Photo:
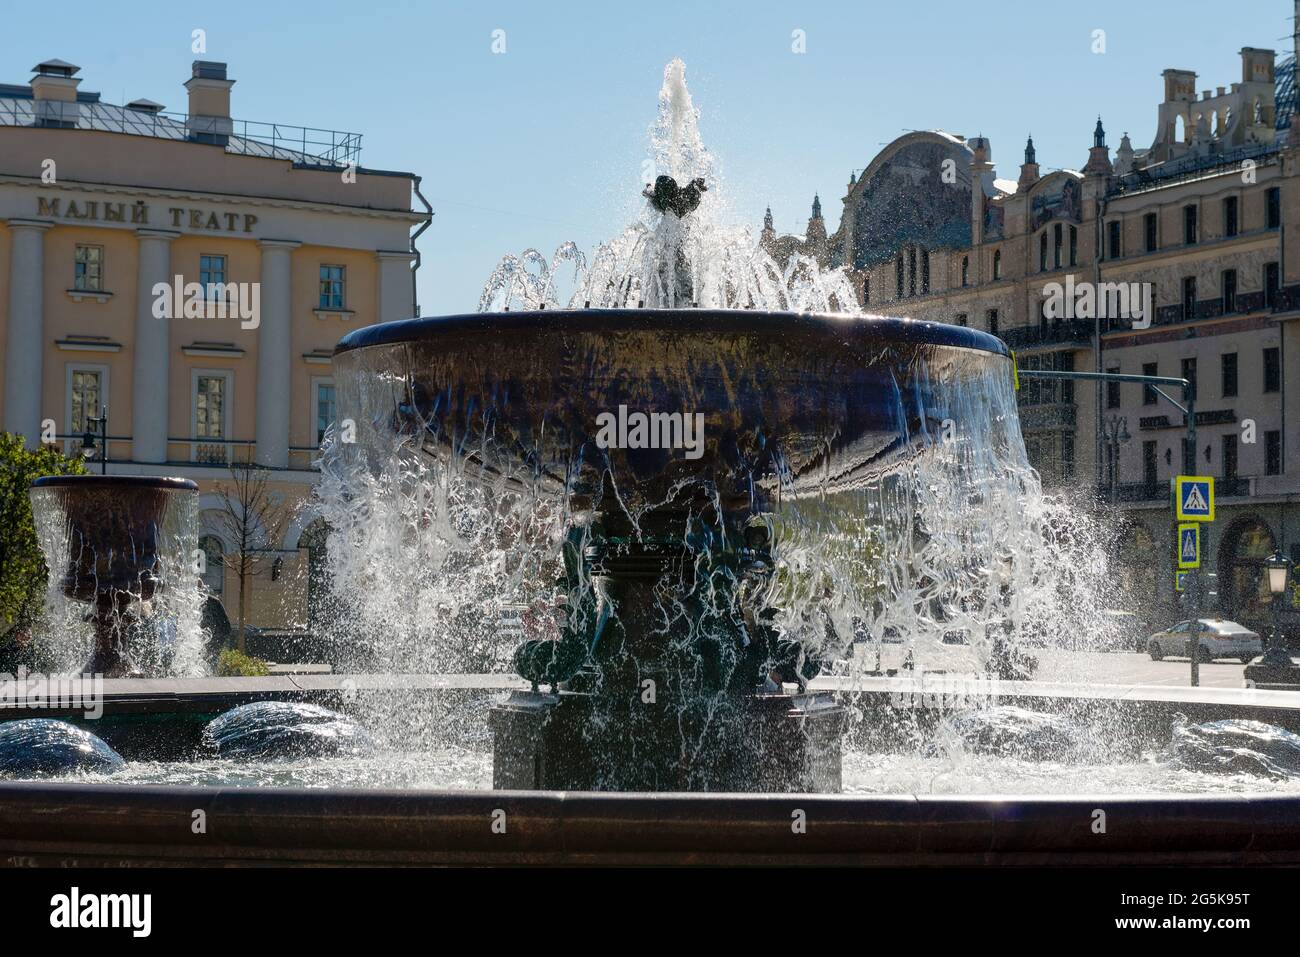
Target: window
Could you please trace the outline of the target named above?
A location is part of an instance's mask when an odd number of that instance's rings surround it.
[[[930,293],[930,258],[928,250],[922,250],[921,259],[921,268],[922,272],[921,283],[921,291],[923,295]]]
[[[1158,399],[1158,395],[1153,387],[1149,385],[1143,385],[1143,404],[1148,406],[1157,404]],[[1142,367],[1142,375],[1153,377],[1158,376],[1158,363],[1153,362],[1151,363],[1144,363]]]
[[[1235,311],[1235,300],[1237,289],[1237,273],[1235,269],[1230,269],[1223,272],[1221,281],[1222,293],[1222,309],[1225,314]]]
[[[102,279],[103,247],[96,245],[77,245],[75,248],[74,289],[85,291],[103,291]]]
[[[992,270],[993,280],[998,280],[1002,279],[1001,251],[998,249],[994,251],[992,263]]]
[[[1062,264],[1063,229],[1062,224],[1056,223],[1053,228],[1053,268],[1059,269]]]
[[[344,309],[346,300],[345,294],[346,288],[345,267],[336,265],[320,265],[320,286],[319,309]]]
[[[1281,432],[1277,430],[1269,430],[1265,432],[1266,474],[1271,475],[1277,475],[1281,473]]]
[[[192,374],[193,392],[193,436],[195,440],[191,452],[194,461],[215,464],[223,464],[229,461],[229,446],[223,440],[227,438],[227,422],[230,373],[194,370]]]
[[[69,415],[69,432],[74,435],[80,435],[90,430],[88,420],[100,416],[102,396],[103,373],[98,370],[74,368],[70,370]]]
[[[1184,243],[1188,245],[1196,244],[1198,240],[1197,217],[1197,206],[1189,204],[1183,208],[1184,232]]]
[[[1144,481],[1147,486],[1155,486],[1158,480],[1157,469],[1157,443],[1153,441],[1143,441],[1143,463]]]
[[[1118,259],[1122,255],[1121,248],[1122,235],[1121,228],[1121,222],[1117,220],[1113,220],[1108,223],[1108,252],[1107,254],[1109,259]]]
[[[965,313],[961,313],[956,316],[956,324],[961,327],[966,327],[968,324],[968,315]]]
[[[1183,284],[1182,312],[1184,320],[1190,320],[1195,318],[1196,306],[1196,279],[1194,276],[1184,277]]]
[[[862,300],[863,304],[868,304],[870,301],[871,285],[869,276],[864,278],[862,290]]]
[[[1108,409],[1118,409],[1121,405],[1121,383],[1117,381],[1108,381],[1106,384],[1106,404]],[[1111,374],[1120,374],[1120,366],[1110,366],[1106,371]]]
[[[1224,232],[1225,237],[1233,237],[1237,235],[1239,231],[1238,220],[1238,201],[1237,197],[1228,197],[1223,200]]]
[[[1072,225],[1069,228],[1069,264],[1073,266],[1077,265],[1078,257],[1078,232],[1076,227]]]
[[[1263,393],[1279,392],[1281,384],[1280,351],[1278,347],[1271,347],[1263,349],[1264,373]]]
[[[1144,216],[1145,251],[1152,252],[1158,250],[1158,216],[1154,213],[1149,213]]]
[[[1279,264],[1275,262],[1265,263],[1263,280],[1266,304],[1268,308],[1275,308],[1277,301],[1277,295],[1280,283],[1279,272]]]
[[[1236,433],[1230,433],[1222,436],[1222,475],[1225,480],[1231,480],[1237,478],[1238,466],[1238,439]]]
[[[902,299],[904,294],[904,262],[903,253],[899,252],[896,259],[896,299]]]
[[[1267,190],[1266,197],[1266,229],[1276,229],[1280,227],[1281,223],[1280,190],[1277,186]]]
[[[986,311],[986,315],[988,330],[992,335],[997,335],[998,331],[998,309],[990,309]]]
[[[1238,391],[1238,354],[1234,352],[1221,354],[1221,375],[1222,397],[1227,398],[1237,397]]]
[[[219,538],[213,535],[204,535],[199,538],[199,547],[204,552],[205,568],[202,579],[209,593],[220,596],[224,587],[224,565],[223,544]]]
[[[1197,360],[1194,356],[1190,358],[1183,358],[1181,361],[1181,377],[1189,382],[1191,386],[1193,394],[1196,394],[1197,376]]]
[[[963,256],[961,263],[961,276],[960,283],[963,288],[969,285],[969,256]]]
[[[199,281],[208,299],[216,298],[213,286],[219,284],[225,284],[227,271],[226,267],[227,261],[225,255],[200,255],[200,272]]]
[[[335,386],[331,381],[318,381],[315,387],[315,418],[316,440],[318,445],[323,441],[326,431],[335,420],[337,411]]]
[[[1046,230],[1040,234],[1039,253],[1039,267],[1040,271],[1047,271],[1048,267],[1048,239]]]

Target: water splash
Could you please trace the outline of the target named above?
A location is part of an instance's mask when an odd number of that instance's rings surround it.
[[[75,773],[111,773],[121,770],[125,763],[117,753],[96,735],[63,721],[47,719],[23,719],[0,723],[0,776],[26,778]]]
[[[756,242],[750,227],[725,223],[725,194],[716,180],[714,158],[704,145],[699,128],[699,115],[685,82],[685,64],[677,58],[666,66],[659,96],[659,114],[649,133],[653,165],[647,180],[666,174],[682,185],[699,177],[709,185],[696,211],[685,218],[647,208],[637,221],[594,251],[589,264],[572,241],[563,243],[549,260],[535,249],[504,257],[489,276],[479,300],[479,312],[562,308],[556,286],[562,271],[572,267],[575,290],[567,301],[569,308],[741,308],[811,312],[858,312],[856,292],[843,269],[822,269],[814,259],[795,253],[784,267]]]

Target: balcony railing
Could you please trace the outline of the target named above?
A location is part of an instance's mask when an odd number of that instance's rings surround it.
[[[1144,482],[1122,482],[1115,486],[1115,499],[1122,503],[1170,503],[1171,495],[1169,481]],[[1236,476],[1229,478],[1215,478],[1215,492],[1217,497],[1245,497],[1253,494],[1253,478],[1244,476]],[[1104,501],[1109,501],[1112,497],[1110,484],[1102,483],[1097,490],[1098,497]]]
[[[1218,172],[1227,172],[1239,167],[1244,160],[1253,160],[1258,166],[1278,162],[1278,145],[1270,143],[1250,146],[1208,156],[1190,156],[1156,165],[1149,169],[1140,169],[1116,178],[1107,193],[1108,198],[1154,189],[1202,177]]]
[[[1067,320],[1053,320],[1035,325],[1018,327],[1008,330],[1001,338],[1011,349],[1020,349],[1038,346],[1086,343],[1091,341],[1093,330],[1093,324],[1091,320],[1071,319]]]
[[[212,143],[224,146],[226,152],[282,159],[307,165],[345,166],[360,163],[361,134],[280,124],[139,110],[96,102],[64,102],[0,96],[0,126],[46,127],[105,131],[173,140]]]
[[[1226,309],[1223,297],[1193,300],[1186,303],[1171,304],[1157,307],[1152,322],[1152,326],[1164,326],[1199,320],[1243,315],[1263,311],[1276,313],[1300,310],[1300,284],[1282,287],[1269,291],[1265,290],[1237,293]],[[1106,332],[1129,331],[1128,320],[1118,320],[1115,324],[1107,323]]]

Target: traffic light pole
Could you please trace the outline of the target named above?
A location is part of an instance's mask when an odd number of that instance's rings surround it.
[[[1181,378],[1114,373],[1043,370],[1017,370],[1017,376],[1022,378],[1063,379],[1104,382],[1126,382],[1142,384],[1156,392],[1184,415],[1186,432],[1183,468],[1187,467],[1190,455],[1193,473],[1195,469],[1197,442],[1194,382]],[[1199,686],[1200,630],[1200,614],[1203,597],[1200,585],[1200,568],[1188,573],[1192,617],[1189,647],[1191,686]],[[1175,550],[1174,572],[1177,577],[1178,520],[1176,506],[1173,510],[1172,527]],[[1163,387],[1182,389],[1183,403],[1177,402]],[[1118,472],[1117,466],[1115,472],[1117,482]]]

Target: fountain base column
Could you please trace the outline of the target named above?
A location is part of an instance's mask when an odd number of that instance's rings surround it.
[[[489,719],[494,738],[493,787],[500,790],[691,791],[836,793],[841,789],[841,743],[846,713],[827,693],[754,695],[724,694],[684,709],[660,705],[623,704],[603,696],[561,691],[557,694],[513,692],[507,701],[492,708]]]

